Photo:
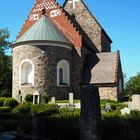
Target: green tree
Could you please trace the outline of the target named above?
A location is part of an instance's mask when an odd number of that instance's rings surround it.
[[[12,78],[12,57],[5,54],[5,51],[11,47],[11,42],[8,41],[10,34],[8,30],[9,29],[0,29],[0,93],[7,91],[7,92],[11,92]]]
[[[128,81],[125,86],[125,93],[129,95],[140,94],[140,73],[139,73],[135,76],[131,77]]]

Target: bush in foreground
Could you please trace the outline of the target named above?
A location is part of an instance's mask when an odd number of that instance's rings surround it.
[[[14,114],[15,113],[26,114],[30,114],[31,108],[32,105],[28,104],[21,104],[17,106],[13,109]]]
[[[11,107],[0,107],[0,113],[7,113],[11,112]]]
[[[18,101],[17,103],[16,99],[12,98],[6,98],[6,100],[4,102],[4,106],[8,106],[12,108],[16,107],[18,105]]]
[[[3,106],[4,102],[6,99],[7,98],[0,98],[0,106]]]
[[[59,107],[57,105],[43,104],[38,104],[40,105],[36,105],[32,106],[31,111],[32,114],[36,114],[43,113],[47,115],[48,116],[52,116],[50,115],[57,114],[59,111]]]

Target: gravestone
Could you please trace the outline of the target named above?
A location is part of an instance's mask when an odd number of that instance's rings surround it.
[[[121,109],[121,115],[131,114],[130,113],[130,109],[126,107],[123,109]]]
[[[128,102],[128,107],[130,110],[134,110],[134,107],[133,102]]]
[[[140,95],[132,95],[132,102],[128,102],[128,108],[131,110],[139,110],[140,112]]]
[[[135,109],[140,110],[140,95],[133,95],[132,97],[132,101]]]
[[[109,103],[105,103],[105,108],[107,112],[109,112],[111,108],[111,104]]]
[[[52,104],[56,104],[56,98],[55,97],[51,97],[51,102]]]
[[[73,93],[69,93],[69,105],[72,106],[74,105],[74,98]]]
[[[18,94],[16,97],[16,99],[19,103],[22,102],[22,98],[21,94]]]
[[[81,106],[80,123],[80,140],[99,140],[98,130],[100,125],[101,118],[100,105],[100,100],[98,88],[93,86],[82,86],[81,91],[81,95],[80,93],[81,99]]]

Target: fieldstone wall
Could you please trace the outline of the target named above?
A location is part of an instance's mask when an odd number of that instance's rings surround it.
[[[118,100],[118,91],[117,87],[99,87],[99,91],[100,99],[108,99],[116,101]]]
[[[70,66],[70,73],[72,64],[71,59],[72,61],[72,50],[67,48],[55,46],[20,46],[18,47],[13,48],[13,89],[12,94],[15,99],[19,92],[20,89],[23,100],[26,94],[30,93],[33,94],[37,89],[40,93],[45,92],[47,92],[48,93],[50,97],[54,96],[58,99],[62,98],[63,99],[68,98],[68,95],[71,91],[71,86],[57,86],[57,65],[60,60],[64,60],[63,59],[68,61]],[[28,85],[20,85],[20,76],[19,78],[20,66],[21,62],[26,59],[28,59],[32,61],[34,65],[35,70],[34,81],[34,86]],[[70,80],[70,81],[72,85],[72,80]]]
[[[80,98],[80,89],[82,77],[83,72],[83,68],[85,61],[85,59],[88,53],[89,54],[94,53],[92,52],[85,47],[83,46],[79,52],[75,49],[73,49],[72,54],[72,91],[74,94],[74,98]]]
[[[101,35],[101,42],[102,48],[102,52],[111,52],[111,43],[107,37],[106,36],[104,32],[102,30]]]
[[[110,53],[111,49],[110,47],[111,45],[111,41],[107,35],[105,35],[105,34],[102,30],[102,28],[98,21],[96,19],[89,10],[84,3],[85,2],[79,1],[75,2],[75,4],[76,8],[74,10],[72,4],[73,3],[66,2],[65,6],[64,7],[64,8],[69,14],[74,15],[76,20],[80,25],[85,32],[94,44],[98,50],[100,52],[104,52],[109,51]]]

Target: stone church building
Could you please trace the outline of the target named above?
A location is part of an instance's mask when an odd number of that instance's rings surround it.
[[[58,3],[54,0],[37,0],[30,12],[13,45],[13,87],[12,96],[17,99],[18,95],[21,95],[23,101],[25,97],[29,93],[35,95],[39,94],[46,93],[51,97],[56,97],[56,99],[68,99],[68,94],[73,92],[75,98],[80,98],[80,87],[83,85],[87,86],[89,85],[98,86],[101,100],[102,99],[122,100],[123,96],[123,78],[120,57],[119,51],[115,52],[111,52],[111,44],[112,42],[110,38],[96,19],[82,0],[66,0],[61,8]]]

